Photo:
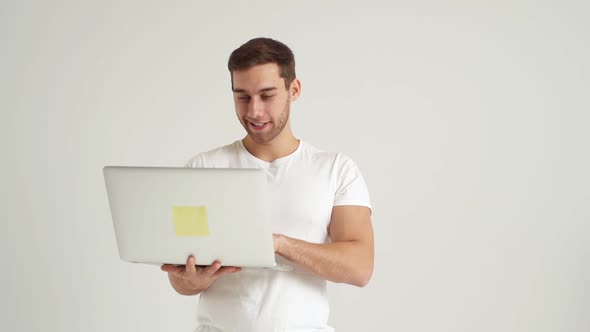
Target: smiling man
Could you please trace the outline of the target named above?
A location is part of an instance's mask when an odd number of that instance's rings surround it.
[[[294,270],[289,272],[270,270],[242,270],[238,267],[221,267],[219,261],[207,267],[195,266],[198,258],[189,257],[185,266],[163,265],[173,288],[181,295],[200,295],[198,311],[199,331],[300,331],[334,331],[328,324],[329,307],[326,291],[328,281],[351,284],[360,287],[368,284],[373,271],[374,249],[369,196],[365,182],[357,166],[351,159],[340,153],[325,152],[295,137],[290,126],[290,106],[301,94],[301,82],[296,78],[294,56],[290,49],[282,43],[268,38],[257,38],[249,41],[232,52],[228,61],[236,113],[247,134],[243,139],[211,151],[198,154],[187,163],[187,167],[238,168],[262,168],[267,173],[275,251],[278,256],[278,262],[294,266]]]

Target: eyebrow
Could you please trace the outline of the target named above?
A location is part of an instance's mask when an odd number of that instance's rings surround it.
[[[266,92],[276,90],[278,89],[275,87],[267,87],[269,88],[264,88],[259,90],[258,93]],[[233,91],[235,93],[246,93],[248,92],[244,89],[238,88],[234,88]]]

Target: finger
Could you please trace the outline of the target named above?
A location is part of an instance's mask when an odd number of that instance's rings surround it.
[[[186,269],[187,273],[194,274],[196,273],[196,259],[192,255],[188,257],[186,265]]]
[[[168,272],[176,268],[176,266],[174,265],[168,264],[164,264],[162,265],[161,266],[161,270],[164,271]]]
[[[226,274],[229,274],[238,272],[242,270],[242,268],[240,267],[223,267],[216,271],[213,276],[216,278],[218,278]]]
[[[161,270],[170,273],[179,273],[184,271],[185,270],[184,266],[178,266],[167,264],[165,264],[161,266]]]
[[[215,261],[209,266],[205,268],[204,269],[204,273],[208,275],[212,275],[218,271],[221,267],[221,263],[217,261]]]

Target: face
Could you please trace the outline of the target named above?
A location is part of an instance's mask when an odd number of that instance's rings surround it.
[[[289,122],[290,102],[299,96],[298,80],[294,80],[289,90],[285,89],[284,79],[280,77],[278,64],[273,63],[257,65],[247,69],[233,72],[233,93],[236,112],[237,116],[250,137],[257,143],[264,144],[272,141],[281,134]]]

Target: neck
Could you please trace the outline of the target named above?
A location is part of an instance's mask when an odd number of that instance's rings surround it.
[[[275,160],[286,156],[296,151],[300,143],[300,142],[293,134],[289,127],[285,127],[281,133],[271,141],[266,143],[256,143],[250,136],[246,136],[242,141],[246,149],[253,155],[258,158],[267,162],[271,162]]]

